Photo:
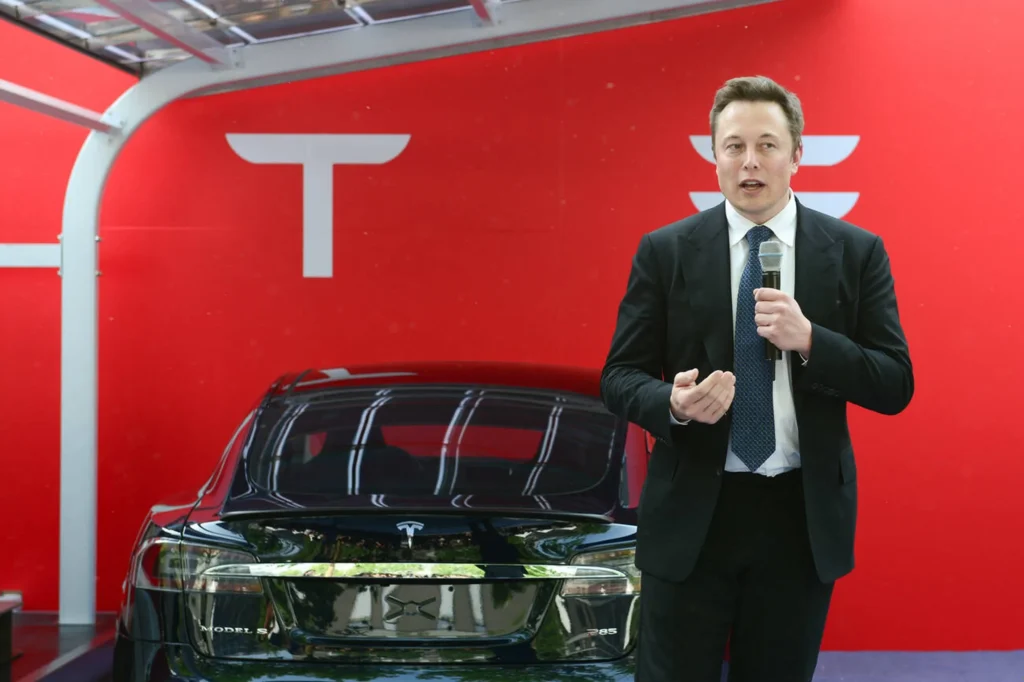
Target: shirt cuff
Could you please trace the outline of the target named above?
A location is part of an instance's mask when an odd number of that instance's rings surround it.
[[[685,426],[685,425],[689,424],[691,420],[681,421],[675,418],[674,413],[673,415],[670,408],[670,420],[673,425]]]

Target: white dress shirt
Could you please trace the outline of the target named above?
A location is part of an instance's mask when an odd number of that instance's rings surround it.
[[[776,376],[773,385],[773,402],[776,442],[776,449],[763,465],[753,473],[761,475],[774,476],[800,467],[799,442],[793,395],[790,367],[792,352],[782,352],[782,359],[776,363]],[[780,277],[782,291],[793,297],[795,282],[796,203],[791,191],[789,201],[779,213],[764,225],[772,231],[774,238],[782,244],[783,253]],[[731,293],[733,325],[735,330],[736,304],[741,277],[747,261],[749,248],[745,238],[749,229],[757,225],[738,213],[727,200],[725,204],[730,248]],[[731,438],[724,470],[731,472],[749,472],[748,468],[732,450]],[[672,415],[672,422],[680,424]],[[751,291],[744,294],[753,296]]]

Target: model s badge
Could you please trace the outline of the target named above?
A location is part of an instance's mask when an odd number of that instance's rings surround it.
[[[423,528],[423,524],[418,522],[410,521],[405,521],[396,524],[396,527],[406,533],[409,548],[412,549],[412,543],[415,533]]]
[[[204,632],[240,634],[246,634],[269,635],[269,629],[265,628],[228,627],[216,626],[210,626],[199,624],[199,631]]]

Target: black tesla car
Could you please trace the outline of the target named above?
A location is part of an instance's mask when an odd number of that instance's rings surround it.
[[[599,370],[512,365],[454,363],[309,371],[281,378],[265,393],[238,428],[202,490],[185,503],[153,506],[141,529],[126,578],[115,649],[115,682],[202,681],[220,682],[362,680],[464,682],[581,680],[607,682],[632,680],[641,581],[633,563],[637,504],[646,471],[648,442],[641,431],[607,412],[599,398]]]

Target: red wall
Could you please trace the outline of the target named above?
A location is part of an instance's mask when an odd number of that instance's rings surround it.
[[[954,3],[919,3],[787,1],[623,31],[178,103],[148,122],[114,168],[102,215],[100,350],[99,608],[115,608],[129,549],[144,511],[166,493],[198,489],[251,400],[282,369],[393,359],[507,359],[597,365],[603,360],[633,251],[640,234],[694,211],[687,193],[716,189],[714,168],[697,155],[687,136],[708,134],[707,115],[715,88],[734,74],[765,73],[796,89],[804,101],[808,135],[859,135],[860,143],[847,161],[832,167],[803,168],[795,180],[796,191],[857,191],[861,198],[846,218],[884,236],[890,253],[917,376],[916,400],[904,414],[891,419],[851,409],[862,493],[857,570],[838,588],[824,646],[831,649],[1024,649],[1018,615],[1024,608],[1018,569],[1024,560],[1024,498],[1017,492],[1024,438],[1014,429],[1024,333],[1001,304],[1013,296],[1012,273],[1024,241],[1001,205],[1019,173],[1020,145],[1014,126],[1024,119],[1017,27],[1024,21],[1024,6],[1015,0],[981,0],[959,10]],[[46,272],[45,310],[28,297],[3,304],[16,321],[29,319],[48,340],[5,348],[27,389],[2,404],[34,420],[42,430],[19,441],[43,454],[4,512],[26,502],[42,521],[36,530],[20,534],[15,567],[0,565],[0,585],[23,585],[36,608],[56,606],[56,284]],[[228,147],[227,133],[395,133],[412,135],[404,152],[384,166],[339,166],[334,172],[334,277],[325,280],[302,277],[302,174],[298,166],[250,165]],[[58,153],[36,184],[47,205],[58,204],[68,165]],[[44,489],[42,498],[27,493],[29,482]]]
[[[0,269],[0,468],[0,590],[21,590],[28,609],[57,609],[59,532],[60,279],[55,269]],[[0,243],[56,243],[60,234],[65,184],[87,130],[0,102]],[[0,78],[101,112],[135,81],[131,76],[0,20]]]

